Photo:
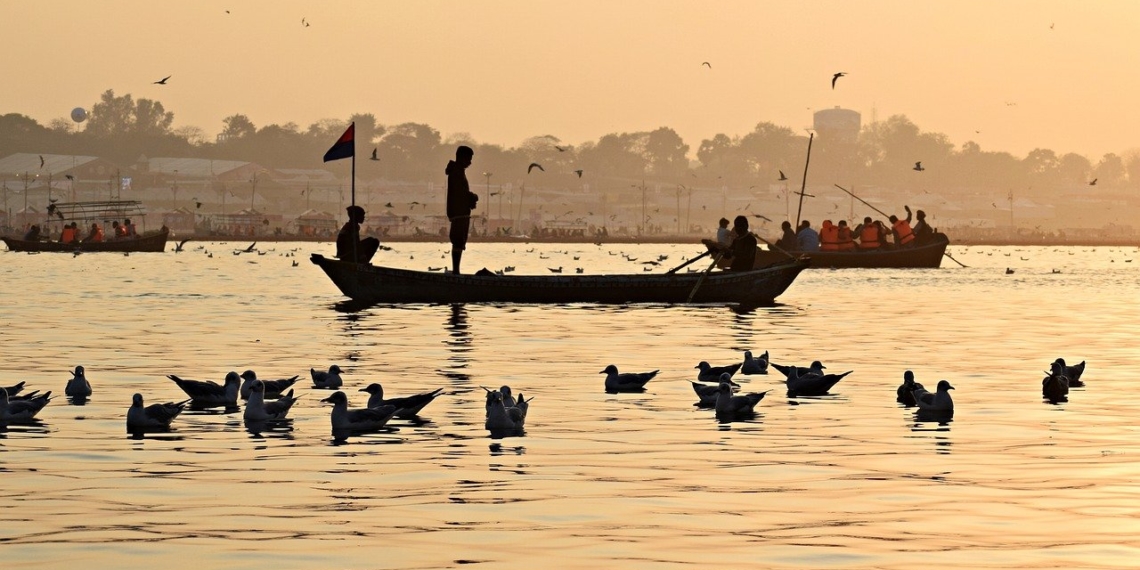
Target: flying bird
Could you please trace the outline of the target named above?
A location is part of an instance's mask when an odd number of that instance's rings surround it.
[[[1098,178],[1094,178],[1089,184],[1091,186],[1095,186],[1097,183]]]
[[[543,167],[540,164],[536,163],[532,163],[528,166],[527,173],[528,171],[528,175],[532,170],[532,169],[537,168],[541,171],[545,171]]]
[[[565,148],[555,145],[555,148],[560,152],[565,152],[566,148]]]
[[[583,172],[582,168],[577,170],[572,171],[580,178],[582,177]]]
[[[833,75],[833,77],[831,83],[832,89],[836,88],[835,87],[836,81],[841,77],[845,76],[847,74],[844,72],[838,72]]]
[[[71,181],[74,181],[74,176],[70,174],[66,174],[65,177],[67,179]]]
[[[385,204],[385,207],[389,208],[393,208],[394,207],[392,203],[390,202],[389,202]]]
[[[167,84],[167,80],[173,77],[169,75],[159,80],[152,83],[155,84],[165,85]]]
[[[781,181],[785,181],[788,179],[787,178],[783,172],[781,171],[783,170],[778,170],[780,176],[778,180]]]
[[[702,62],[702,65],[704,65],[710,68],[711,70],[711,65],[709,62],[705,61],[706,62]]]
[[[42,155],[39,155],[40,165],[41,170],[43,168],[45,164],[45,160]]]
[[[371,155],[370,160],[376,161],[380,161],[377,155],[378,153],[378,149],[374,148]]]
[[[923,171],[926,169],[921,165],[921,161],[918,161],[913,168],[913,170],[918,171]]]
[[[302,18],[301,24],[302,22],[303,27],[309,27],[310,25],[306,20],[305,18]]]

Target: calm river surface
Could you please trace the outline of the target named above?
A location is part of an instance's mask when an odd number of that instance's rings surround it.
[[[332,251],[332,244],[261,243],[257,253],[232,254],[249,243],[190,242],[182,254],[0,254],[0,382],[59,393],[34,423],[0,431],[0,550],[4,568],[442,568],[474,563],[496,568],[731,567],[828,568],[1124,568],[1140,561],[1140,447],[1139,348],[1140,251],[1132,248],[955,247],[941,270],[808,270],[773,306],[742,314],[717,306],[411,306],[337,310],[343,298],[307,256]],[[170,433],[128,438],[124,416],[135,391],[151,403],[184,399],[167,374],[220,381],[227,371],[247,369],[269,379],[302,374],[291,427],[251,434],[238,414],[184,412]],[[745,349],[800,366],[819,358],[832,373],[853,370],[827,397],[788,399],[775,376],[739,377],[746,391],[771,390],[754,420],[719,425],[709,410],[697,410],[690,383],[701,359],[719,365],[739,361]],[[463,268],[517,266],[517,273],[546,273],[549,266],[591,273],[642,272],[641,262],[668,255],[659,272],[702,250],[691,245],[472,244]],[[354,406],[365,405],[364,385],[380,381],[394,397],[443,387],[445,393],[421,413],[427,423],[392,422],[399,430],[332,443],[326,391],[311,389],[307,370],[344,367],[345,390]],[[956,416],[947,424],[921,422],[893,398],[906,368],[929,387],[946,378],[955,386]],[[505,385],[533,397],[525,436],[493,440],[483,428],[484,387]],[[1041,401],[1041,373],[1059,355],[1072,363],[1087,359],[1086,386],[1058,406]],[[376,262],[417,269],[446,266],[446,244],[396,244]],[[606,395],[600,370],[611,363],[628,372],[661,369],[644,394]],[[85,406],[69,405],[61,392],[75,365],[85,366],[95,394]]]

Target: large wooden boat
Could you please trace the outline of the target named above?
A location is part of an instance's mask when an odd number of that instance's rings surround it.
[[[53,241],[31,241],[10,237],[0,237],[11,251],[18,252],[79,252],[83,253],[94,252],[164,252],[169,234],[169,230],[165,227],[159,230],[143,233],[137,237],[109,239],[99,242],[83,242],[67,244]]]
[[[810,258],[812,267],[817,268],[939,268],[949,242],[945,234],[937,233],[929,243],[914,247],[865,251],[837,252],[788,252],[796,256]],[[770,247],[767,249],[758,249],[754,267],[760,268],[789,259],[788,254]],[[725,259],[721,264],[726,265],[731,261]]]
[[[478,275],[426,272],[352,263],[313,254],[310,260],[322,269],[342,292],[354,301],[365,303],[440,303],[475,302],[536,303],[661,303],[672,304],[691,303],[717,303],[759,306],[772,304],[810,263],[806,260],[785,260],[771,267],[744,272],[712,272],[604,275],[561,275],[539,276],[513,275]]]

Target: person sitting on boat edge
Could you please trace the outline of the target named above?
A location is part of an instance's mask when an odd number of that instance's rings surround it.
[[[33,224],[25,234],[23,238],[24,241],[39,241],[41,238],[41,231],[39,225]]]
[[[914,233],[910,225],[912,214],[908,206],[903,206],[907,213],[906,219],[902,220],[894,215],[889,216],[889,220],[892,226],[891,230],[897,247],[908,247],[912,246],[915,239]]]
[[[926,221],[926,216],[924,211],[920,209],[915,212],[916,221],[912,229],[915,236],[915,245],[922,245],[928,243],[933,240],[935,231]]]
[[[124,232],[124,237],[129,237],[136,238],[140,236],[138,236],[135,224],[132,223],[130,219],[125,219],[122,227]]]
[[[776,244],[777,248],[787,251],[794,251],[797,247],[797,238],[795,233],[792,229],[791,222],[786,220],[781,224],[782,236],[777,240]]]
[[[834,225],[832,221],[828,219],[823,221],[819,232],[820,242],[820,251],[828,251],[833,252],[838,251],[839,245],[838,226]]]
[[[77,241],[77,229],[74,227],[75,223],[69,223],[64,226],[61,232],[59,243],[64,244],[70,244]]]
[[[756,236],[749,231],[747,216],[739,215],[734,220],[733,232],[738,236],[733,240],[730,250],[732,260],[729,271],[749,271],[754,269],[758,242]]]
[[[374,237],[360,239],[360,226],[365,218],[365,211],[361,206],[351,205],[346,208],[348,215],[348,220],[341,229],[337,237],[336,243],[337,247],[336,257],[343,261],[350,261],[355,263],[368,264],[378,249],[380,244],[379,240]]]
[[[104,237],[104,233],[101,227],[96,223],[92,223],[91,228],[87,236],[83,241],[85,242],[98,243],[103,241]]]
[[[852,232],[846,220],[840,220],[837,227],[838,229],[838,251],[843,252],[850,252],[855,250],[855,245]]]
[[[882,245],[883,235],[880,227],[877,223],[873,222],[871,217],[867,216],[860,225],[855,228],[854,233],[859,239],[858,249],[861,251],[866,251],[879,249]]]
[[[717,243],[724,246],[731,246],[734,237],[729,227],[729,220],[722,217],[719,221],[719,226],[717,232]]]
[[[797,233],[797,246],[800,251],[809,252],[816,252],[820,250],[820,238],[818,233],[812,228],[808,220],[803,220]]]

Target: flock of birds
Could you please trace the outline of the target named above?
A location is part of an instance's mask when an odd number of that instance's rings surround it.
[[[222,384],[208,380],[189,380],[172,374],[167,376],[189,397],[184,400],[146,405],[143,394],[135,393],[126,414],[127,433],[137,436],[148,432],[167,432],[176,418],[187,409],[203,410],[222,407],[228,412],[237,412],[239,399],[245,400],[243,416],[247,429],[257,433],[285,419],[298,398],[293,389],[300,376],[269,380],[259,379],[252,369],[239,374],[233,371],[227,373]],[[767,375],[772,368],[783,375],[788,398],[825,396],[853,370],[837,374],[825,373],[826,367],[818,360],[805,367],[771,363],[768,351],[757,357],[745,350],[742,362],[716,367],[703,360],[696,365],[696,381],[690,382],[697,398],[696,407],[712,409],[719,423],[754,418],[756,407],[770,390],[739,394],[740,384],[733,380],[733,375]],[[444,392],[442,388],[405,397],[386,397],[382,384],[372,383],[359,390],[370,395],[365,408],[350,408],[348,397],[342,390],[344,371],[334,363],[326,372],[310,368],[313,389],[336,390],[320,402],[332,405],[330,416],[333,439],[341,442],[351,436],[386,430],[393,417],[415,422],[422,410]],[[495,438],[523,435],[530,400],[505,385],[496,390],[486,389],[484,428]],[[949,391],[955,388],[946,380],[940,380],[932,393],[916,381],[913,371],[906,370],[895,400],[907,408],[917,408],[918,420],[943,421],[952,418],[955,406]],[[36,415],[50,403],[52,391],[23,393],[25,381],[12,386],[0,387],[0,426],[34,422]],[[1042,381],[1042,398],[1054,404],[1067,401],[1070,388],[1083,387],[1084,360],[1073,367],[1057,357]],[[599,372],[605,374],[604,391],[614,394],[646,391],[645,387],[661,370],[624,374],[612,363]],[[83,366],[76,366],[63,392],[73,404],[83,404],[94,393]]]

